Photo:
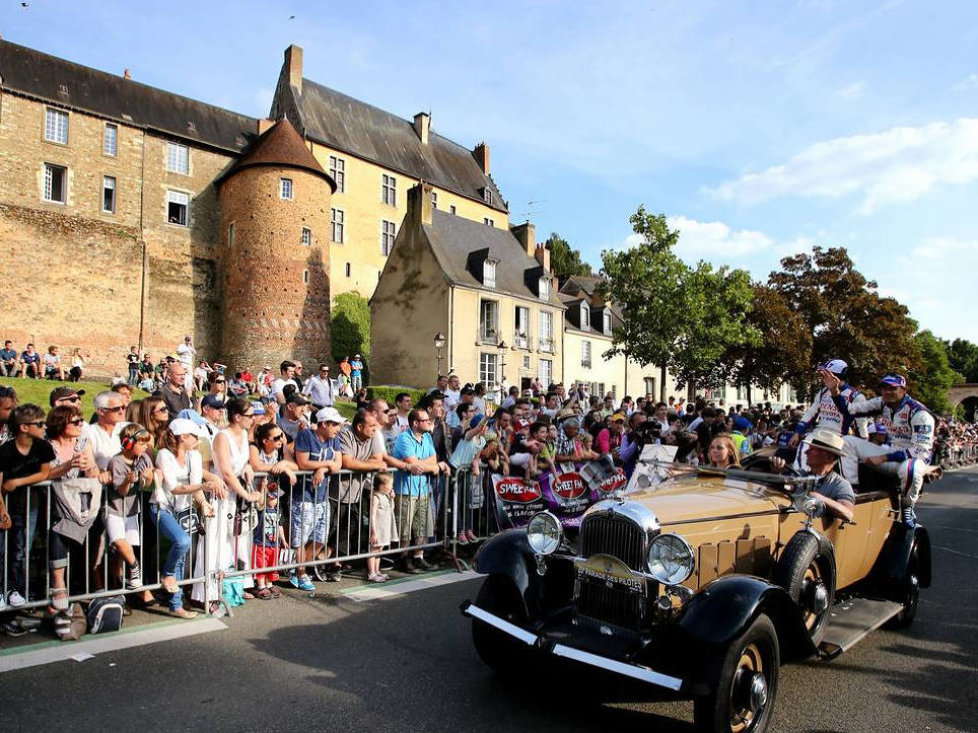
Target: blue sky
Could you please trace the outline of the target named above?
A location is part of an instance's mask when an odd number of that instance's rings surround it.
[[[639,205],[668,215],[682,234],[678,251],[685,257],[746,268],[763,279],[782,257],[818,245],[845,245],[863,273],[910,307],[913,317],[942,337],[978,339],[978,318],[972,317],[978,246],[978,2],[722,1],[569,3],[552,1],[476,3],[412,2],[254,2],[214,3],[62,2],[1,0],[0,33],[5,39],[118,74],[127,66],[139,81],[256,116],[266,115],[285,47],[294,42],[305,49],[305,76],[406,118],[430,109],[434,130],[469,147],[484,139],[490,144],[492,171],[517,223],[532,209],[539,238],[558,231],[596,265],[602,249],[628,245],[628,217]]]

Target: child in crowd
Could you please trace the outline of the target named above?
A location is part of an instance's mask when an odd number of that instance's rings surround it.
[[[479,479],[481,467],[480,456],[487,443],[486,435],[489,423],[482,414],[476,414],[467,424],[463,423],[460,438],[449,460],[450,465],[457,471],[471,468],[471,477],[460,476],[458,480],[459,495],[458,500],[459,521],[458,540],[460,544],[476,542],[477,538],[473,531],[473,516],[470,505],[472,493],[472,484]],[[464,406],[459,406],[459,415],[463,414]]]
[[[104,518],[109,543],[115,551],[112,561],[112,574],[121,584],[123,575],[122,560],[129,566],[129,573],[124,585],[127,590],[133,591],[143,586],[142,569],[135,552],[140,545],[140,490],[152,486],[155,477],[153,465],[148,452],[151,442],[151,435],[147,429],[136,423],[129,423],[122,430],[120,437],[122,452],[112,457],[106,467],[112,478]],[[144,604],[153,602],[153,595],[148,591],[144,591],[141,599]]]
[[[140,357],[137,350],[137,346],[131,346],[129,354],[126,355],[128,375],[128,384],[131,386],[136,386],[139,382]]]
[[[399,536],[394,515],[393,475],[386,471],[380,471],[375,474],[370,504],[370,549],[372,553],[379,553]],[[389,580],[388,575],[380,573],[380,554],[373,554],[367,560],[368,581],[378,583]]]
[[[279,547],[287,547],[287,540],[280,520],[279,499],[284,493],[279,487],[277,477],[267,477],[262,480],[262,490],[265,495],[264,508],[260,510],[258,520],[254,532],[252,566],[256,571],[254,577],[257,588],[255,592],[256,597],[263,600],[281,597],[281,592],[274,584],[279,578],[277,571],[261,572],[261,568],[268,568],[277,565]]]

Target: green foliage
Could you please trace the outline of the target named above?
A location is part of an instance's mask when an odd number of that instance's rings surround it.
[[[331,335],[332,355],[337,363],[347,356],[351,357],[358,353],[368,358],[371,348],[370,309],[368,300],[355,291],[337,294],[331,313]]]
[[[60,386],[72,386],[85,391],[80,408],[87,421],[94,412],[94,397],[100,392],[109,390],[112,384],[101,381],[90,381],[86,380],[75,384],[44,379],[38,380],[0,377],[0,385],[12,387],[16,392],[19,404],[26,404],[31,403],[39,406],[47,413],[50,408],[50,392]],[[149,394],[137,388],[133,388],[132,400],[144,399]]]
[[[683,263],[673,251],[681,233],[669,229],[665,215],[649,215],[642,206],[629,218],[635,232],[641,236],[640,244],[623,251],[602,252],[604,282],[599,284],[598,292],[624,312],[623,325],[614,331],[612,347],[606,355],[622,354],[641,365],[657,364],[660,369],[660,396],[664,400],[666,368],[672,367],[680,381],[702,387],[725,376],[719,357],[731,344],[756,342],[757,334],[744,319],[751,307],[750,281],[746,272],[722,267],[718,271],[702,261],[693,269]]]
[[[952,342],[942,341],[945,347],[950,368],[964,377],[964,381],[971,383],[978,382],[978,345],[964,339],[956,338]]]
[[[413,405],[417,405],[421,399],[426,394],[427,390],[413,388],[395,385],[372,385],[368,387],[368,398],[373,399],[385,399],[389,405],[394,407],[396,395],[403,392],[408,392],[411,396]]]
[[[568,277],[577,275],[586,276],[592,276],[591,265],[583,261],[579,251],[571,247],[569,243],[556,233],[551,233],[545,244],[550,249],[551,255],[551,269],[562,284]]]
[[[856,270],[845,249],[815,247],[812,254],[803,253],[782,259],[782,270],[770,273],[767,286],[783,297],[787,308],[801,316],[806,336],[811,339],[811,350],[807,365],[800,361],[784,377],[798,391],[812,393],[816,385],[813,365],[832,358],[844,359],[850,364],[849,381],[857,385],[872,385],[884,373],[893,371],[905,374],[919,366],[919,354],[914,342],[916,323],[909,317],[907,308],[894,299],[879,296],[875,282],[869,281]]]
[[[909,377],[911,382],[910,386],[913,396],[929,407],[932,411],[942,414],[950,413],[952,408],[946,392],[954,384],[963,381],[963,377],[949,366],[946,346],[927,329],[918,333],[914,338],[914,343],[920,354],[920,367],[910,371]]]

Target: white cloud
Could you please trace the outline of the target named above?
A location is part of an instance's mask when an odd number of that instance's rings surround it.
[[[668,224],[671,229],[679,230],[680,234],[678,253],[685,258],[704,258],[711,259],[718,256],[733,257],[740,257],[775,248],[775,241],[761,231],[743,229],[735,232],[729,225],[719,221],[709,222],[701,222],[681,216],[667,217]]]
[[[866,90],[866,84],[862,81],[858,81],[838,89],[837,94],[840,98],[848,100],[855,100],[861,98],[864,94]]]
[[[939,261],[960,253],[971,253],[978,252],[978,242],[973,242],[951,237],[934,237],[925,239],[910,251],[914,260],[921,260]]]
[[[959,92],[964,91],[978,87],[978,73],[973,73],[962,79],[953,85],[952,89]]]
[[[863,196],[857,212],[867,215],[882,205],[916,200],[939,185],[950,183],[960,184],[978,180],[978,118],[961,118],[951,122],[936,122],[918,127],[899,127],[880,133],[839,138],[813,144],[784,163],[758,173],[747,174],[736,180],[726,182],[706,191],[718,199],[753,204],[784,196],[835,198],[856,194]]]

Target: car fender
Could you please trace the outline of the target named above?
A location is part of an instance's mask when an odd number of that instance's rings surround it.
[[[911,528],[899,523],[894,523],[893,529],[869,576],[875,584],[887,587],[901,587],[906,577],[910,556],[915,546],[917,547],[919,564],[918,579],[921,588],[930,588],[932,577],[931,545],[927,528],[918,524]]]
[[[479,550],[475,559],[475,568],[479,573],[495,578],[494,582],[509,582],[523,600],[524,610],[527,618],[535,616],[538,609],[537,575],[535,571],[535,557],[529,545],[525,529],[508,529],[490,538]]]
[[[687,638],[711,647],[724,646],[740,636],[761,612],[770,617],[777,630],[783,657],[806,657],[816,652],[803,623],[797,606],[783,588],[757,577],[740,575],[730,575],[712,581],[697,593],[683,608],[677,622]]]

